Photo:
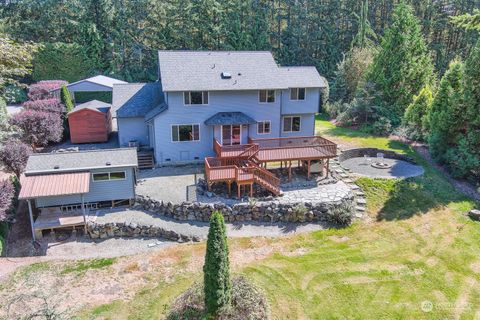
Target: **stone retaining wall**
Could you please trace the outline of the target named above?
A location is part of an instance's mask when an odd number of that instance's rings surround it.
[[[182,242],[187,242],[192,241],[197,242],[201,240],[199,237],[181,234],[171,230],[166,230],[162,228],[154,226],[140,225],[136,223],[109,223],[101,224],[93,222],[87,222],[87,232],[92,239],[104,239],[114,237],[143,237],[162,238],[173,241]]]
[[[154,200],[144,196],[137,196],[135,203],[145,210],[181,221],[190,221],[194,220],[208,222],[212,212],[217,210],[222,212],[227,222],[259,221],[266,222],[327,222],[345,226],[351,224],[355,213],[353,192],[349,195],[336,201],[311,203],[313,202],[281,203],[274,201],[263,201],[235,204],[231,206],[223,203],[186,203],[176,204]]]
[[[362,157],[366,155],[373,158],[377,157],[377,153],[383,153],[385,158],[401,160],[414,164],[416,164],[414,160],[411,157],[388,150],[384,150],[376,148],[359,148],[357,149],[352,149],[344,150],[340,153],[339,157],[339,161],[341,162],[351,158]]]

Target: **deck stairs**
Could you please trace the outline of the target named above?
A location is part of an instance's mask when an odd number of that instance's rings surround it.
[[[141,169],[151,169],[155,167],[155,164],[154,155],[152,151],[138,151],[137,154],[138,164],[138,168]]]
[[[266,169],[260,166],[260,162],[256,156],[259,150],[259,146],[255,144],[237,156],[241,159],[240,166],[243,169],[245,169],[253,174],[253,178],[254,182],[261,186],[275,195],[279,195],[281,193],[280,186],[280,179]]]

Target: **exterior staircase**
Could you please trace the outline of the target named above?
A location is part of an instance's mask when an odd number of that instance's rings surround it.
[[[154,155],[152,151],[138,151],[137,154],[138,164],[138,168],[141,169],[151,169],[155,167],[155,164]]]

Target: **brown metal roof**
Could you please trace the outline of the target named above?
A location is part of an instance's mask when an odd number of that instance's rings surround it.
[[[43,197],[67,195],[89,193],[90,173],[88,172],[77,172],[75,173],[40,175],[30,176],[23,176],[20,181],[21,185],[21,190],[19,195],[19,199],[29,199]]]

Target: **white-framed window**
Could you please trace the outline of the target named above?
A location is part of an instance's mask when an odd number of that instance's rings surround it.
[[[184,105],[208,105],[209,101],[209,92],[207,91],[187,91],[185,92],[184,93]]]
[[[92,173],[92,178],[94,182],[108,181],[125,180],[126,178],[126,172],[124,171],[115,171],[111,172],[104,172]]]
[[[275,90],[259,90],[259,102],[262,103],[274,103],[275,101]]]
[[[283,119],[283,132],[300,132],[301,128],[301,117],[299,116],[285,116]]]
[[[263,121],[259,121],[257,124],[257,133],[260,134],[269,134],[271,131],[271,121],[267,120]]]
[[[291,88],[290,91],[290,100],[295,101],[304,101],[306,98],[306,88]]]
[[[195,141],[199,141],[200,139],[199,124],[184,124],[180,125],[173,125],[171,126],[172,130],[172,142],[180,142]]]

